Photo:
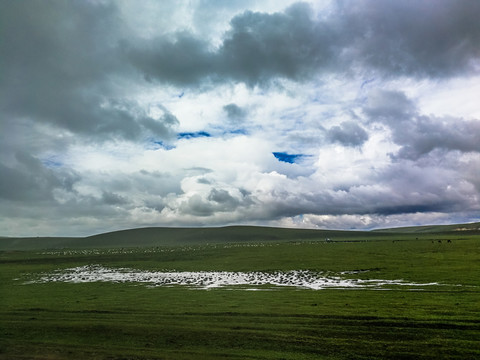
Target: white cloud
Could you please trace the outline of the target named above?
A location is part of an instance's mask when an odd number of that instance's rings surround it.
[[[0,5],[20,23],[8,22],[9,34],[18,34],[18,47],[6,47],[0,56],[6,74],[2,100],[0,147],[0,198],[0,235],[79,235],[127,227],[159,225],[191,226],[196,225],[254,224],[305,227],[369,229],[379,227],[476,220],[480,202],[478,124],[480,120],[478,67],[471,65],[477,50],[478,26],[460,5],[440,1],[437,10],[421,22],[411,14],[431,6],[413,1],[389,5],[362,0],[347,8],[330,1],[314,1],[307,7],[294,1],[192,1],[171,2],[145,1],[69,3],[57,11],[66,22],[56,21],[49,8],[31,8],[22,3]],[[397,34],[389,22],[394,8],[398,22],[413,21],[412,28],[421,27],[430,49],[422,53],[413,30]],[[445,26],[451,33],[440,39],[434,34],[435,15],[448,11],[452,18]],[[46,46],[42,47],[20,31],[26,25]],[[32,10],[39,13],[33,23],[20,22]],[[398,49],[387,46],[392,38],[404,46]],[[457,25],[471,20],[469,32]],[[384,25],[386,32],[364,33]],[[66,34],[64,40],[53,35]]]

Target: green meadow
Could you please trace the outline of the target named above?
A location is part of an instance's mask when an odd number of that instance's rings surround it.
[[[104,234],[85,238],[0,238],[0,359],[367,359],[480,359],[480,236],[478,225],[461,229],[439,227],[399,229],[382,232],[346,232],[244,227],[208,229],[141,229]],[[260,285],[253,292],[240,285],[203,289],[187,286],[155,286],[134,282],[34,282],[43,275],[92,263],[114,269],[126,268],[141,271],[196,271],[263,272],[302,270],[339,275],[347,279],[367,280],[371,279],[398,280],[419,284],[437,284],[415,287],[394,285],[374,288],[328,288],[317,290],[298,287]]]

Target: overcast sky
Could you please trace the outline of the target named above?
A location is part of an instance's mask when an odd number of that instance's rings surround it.
[[[237,224],[340,229],[369,229],[383,227],[480,221],[480,0],[386,1],[362,0],[296,2],[285,0],[249,1],[195,0],[173,1],[57,1],[0,1],[0,236],[86,235],[125,228],[151,226],[216,226]]]

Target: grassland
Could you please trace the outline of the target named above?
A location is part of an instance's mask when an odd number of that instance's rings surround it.
[[[136,247],[159,246],[170,246],[204,244],[268,242],[303,241],[310,240],[319,241],[330,237],[334,240],[343,241],[351,239],[358,240],[381,238],[382,234],[371,232],[339,231],[298,229],[281,229],[269,227],[235,226],[230,227],[208,228],[144,228],[123,230],[80,238],[51,237],[43,238],[36,237],[24,238],[6,238],[0,239],[0,250],[23,250],[68,248],[73,249],[98,248]]]
[[[134,231],[109,234],[86,239],[92,242],[80,244],[80,239],[35,239],[36,243],[8,240],[0,254],[0,359],[326,359],[480,359],[480,237],[475,230],[468,231],[402,232],[378,233],[289,231],[267,228],[234,228],[199,231],[191,228],[177,233],[142,229],[143,234]],[[418,283],[438,282],[442,284],[417,291],[400,287],[387,290],[355,289],[337,289],[313,290],[293,288],[265,288],[261,291],[245,291],[233,288],[218,288],[206,291],[177,286],[153,288],[134,283],[25,283],[40,274],[88,264],[100,264],[107,267],[149,270],[203,271],[286,271],[299,269],[335,273],[349,271],[348,278],[403,279]],[[326,236],[334,241],[325,242]]]

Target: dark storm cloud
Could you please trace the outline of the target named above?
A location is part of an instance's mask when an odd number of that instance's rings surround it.
[[[144,206],[155,211],[156,212],[160,213],[165,207],[165,205],[163,201],[155,201],[147,200],[146,202],[145,200]]]
[[[0,208],[3,218],[16,223],[15,215],[22,219],[27,218],[33,221],[61,219],[66,222],[69,216],[76,220],[79,216],[92,217],[113,216],[120,211],[115,206],[121,204],[126,208],[125,199],[112,192],[105,192],[101,198],[79,193],[74,187],[86,178],[62,163],[62,156],[71,145],[87,142],[100,142],[119,139],[136,140],[146,136],[153,136],[158,139],[168,139],[174,137],[178,120],[167,109],[163,109],[158,118],[152,118],[139,104],[127,99],[132,85],[129,67],[120,60],[119,41],[127,35],[114,4],[105,2],[69,1],[47,1],[0,1],[0,66],[1,72],[0,97],[0,198],[5,200]]]
[[[478,71],[480,51],[480,24],[476,16],[480,11],[480,2],[444,0],[433,2],[404,1],[398,2],[346,1],[334,4],[327,18],[314,18],[309,4],[297,3],[281,12],[271,14],[248,11],[234,17],[220,45],[216,47],[188,32],[175,33],[153,39],[135,39],[124,26],[114,3],[72,1],[17,1],[0,3],[2,85],[0,89],[0,104],[5,124],[28,120],[47,123],[80,135],[100,139],[122,138],[134,140],[149,132],[160,138],[172,137],[176,121],[171,121],[172,114],[154,120],[132,103],[118,104],[125,95],[125,89],[134,78],[130,64],[142,71],[146,78],[183,86],[198,85],[204,81],[243,82],[250,86],[267,83],[276,78],[299,80],[309,79],[312,75],[328,71],[347,73],[352,69],[368,68],[391,76],[400,75],[444,77]],[[239,116],[238,108],[225,108],[229,116]]]
[[[127,203],[129,201],[122,196],[112,192],[107,191],[103,191],[101,199],[105,204],[110,205],[123,205]]]
[[[137,41],[133,44],[125,45],[124,50],[132,64],[140,69],[144,72],[147,82],[155,79],[181,86],[191,85],[193,83],[197,83],[205,77],[215,73],[217,66],[217,61],[215,53],[209,50],[209,43],[195,37],[189,33],[183,32],[174,35],[173,37],[164,37],[151,40]]]
[[[439,212],[458,212],[468,209],[474,209],[478,206],[475,199],[477,192],[474,187],[465,181],[461,172],[454,170],[456,157],[449,158],[445,157],[441,159],[445,164],[444,168],[417,163],[407,160],[400,161],[393,164],[377,175],[377,182],[387,185],[390,193],[384,199],[372,204],[376,207],[376,213],[387,215],[397,213],[438,211]]]
[[[182,202],[178,208],[181,214],[193,215],[200,217],[205,217],[213,215],[215,211],[214,206],[211,202],[204,200],[200,195],[196,194],[187,199],[186,201]]]
[[[2,38],[0,45],[0,67],[2,71],[2,84],[0,88],[0,107],[3,113],[2,122],[7,124],[27,120],[36,124],[46,123],[88,138],[99,140],[116,138],[137,139],[145,132],[161,137],[171,136],[171,118],[153,120],[133,103],[121,103],[124,92],[118,84],[125,85],[128,78],[128,67],[120,62],[119,42],[126,33],[113,4],[98,2],[68,1],[39,1],[0,2],[0,19]]]
[[[211,181],[205,178],[199,178],[197,181],[197,183],[201,184],[210,185],[211,183]]]
[[[153,119],[140,111],[136,104],[122,100],[126,86],[133,78],[129,62],[143,72],[146,78],[183,86],[198,85],[204,81],[243,82],[249,85],[264,84],[278,77],[301,81],[328,70],[346,72],[353,68],[368,68],[392,75],[406,75],[444,77],[478,70],[480,51],[480,24],[475,17],[480,11],[479,2],[442,0],[434,3],[412,1],[372,3],[368,0],[357,2],[348,1],[335,5],[327,18],[314,18],[310,5],[298,3],[281,12],[270,14],[247,11],[233,18],[221,44],[216,47],[188,32],[177,33],[153,39],[134,39],[127,31],[113,2],[64,2],[51,0],[42,2],[26,1],[0,3],[2,85],[0,89],[0,102],[3,124],[27,120],[48,123],[80,135],[100,139],[124,138],[134,140],[149,132],[162,139],[174,135],[171,113],[159,119]],[[229,105],[224,109],[230,117],[242,117],[241,109]]]
[[[232,214],[244,211],[249,208],[254,204],[254,200],[250,193],[243,190],[239,190],[240,194],[239,196],[233,196],[229,191],[222,189],[212,188],[205,198],[198,194],[194,194],[180,204],[178,210],[183,214],[205,217],[221,213],[230,213]]]
[[[355,1],[341,1],[337,14],[343,36],[350,36],[349,40],[343,39],[345,60],[352,64],[377,69],[390,76],[403,75],[425,77],[445,77],[479,71],[478,62],[480,54],[480,24],[477,17],[480,12],[480,1],[459,0],[419,1],[415,0],[393,1],[377,1],[373,0]]]
[[[480,152],[480,121],[476,120],[466,120],[459,118],[437,118],[430,116],[416,116],[410,123],[408,128],[404,131],[395,131],[394,140],[402,146],[398,154],[399,157],[410,159],[416,159],[437,149],[439,150],[467,152]]]
[[[245,83],[250,86],[269,83],[274,78],[284,78],[301,81],[326,71],[349,73],[356,70],[369,69],[389,77],[401,75],[440,78],[471,73],[479,71],[480,41],[480,24],[477,18],[480,8],[480,2],[444,0],[434,2],[402,1],[387,1],[381,2],[366,0],[335,3],[327,18],[313,18],[311,9],[308,4],[298,3],[291,6],[283,12],[270,14],[247,11],[233,18],[220,46],[214,47],[187,32],[172,34],[170,38],[165,37],[128,44],[125,48],[126,53],[132,63],[145,74],[146,79],[170,83],[178,86],[197,85],[202,81],[225,82],[232,81]]]
[[[239,121],[244,119],[247,113],[247,111],[241,107],[233,103],[223,106],[223,110],[227,113],[228,118],[233,121]]]
[[[334,126],[327,131],[327,139],[331,142],[337,142],[345,146],[361,146],[364,142],[368,140],[368,135],[366,131],[355,122],[351,121],[342,122],[339,126]]]
[[[253,216],[269,219],[278,219],[297,216],[303,214],[326,215],[373,215],[388,216],[398,214],[411,214],[429,212],[459,212],[466,209],[474,209],[476,205],[472,196],[477,193],[472,188],[462,189],[461,178],[457,173],[446,170],[419,167],[410,163],[398,163],[378,173],[375,178],[370,179],[362,184],[357,183],[336,190],[330,189],[317,189],[302,193],[298,192],[275,191],[271,194],[272,198],[269,202],[263,204]]]
[[[128,192],[130,191],[144,193],[148,188],[148,194],[155,196],[166,196],[169,194],[181,194],[182,192],[180,182],[183,177],[183,173],[177,174],[179,173],[174,174],[167,172],[141,170],[140,172],[131,174],[124,174],[117,179],[112,179],[108,176],[105,180],[106,185],[118,192]],[[117,185],[117,180],[129,185],[126,189],[122,187],[125,186],[121,183]]]
[[[220,206],[223,211],[234,210],[240,203],[240,201],[232,196],[230,194],[228,191],[222,189],[218,190],[214,188],[215,189],[212,189],[207,199],[214,202]]]
[[[232,19],[231,24],[231,29],[227,34],[222,46],[219,50],[220,65],[222,70],[235,80],[239,80],[251,85],[276,77],[281,77],[298,80],[304,79],[313,72],[323,66],[327,66],[331,59],[332,54],[331,39],[334,35],[330,30],[312,18],[312,11],[308,4],[298,3],[286,9],[284,13],[266,14],[246,12]]]
[[[365,105],[363,110],[371,120],[386,122],[391,125],[395,125],[400,123],[403,121],[411,119],[417,111],[415,103],[402,92],[398,91],[381,90],[371,91],[368,97],[368,101]]]
[[[34,176],[30,175],[25,176],[25,173],[0,163],[0,168],[2,175],[0,178],[0,198],[8,200],[23,200],[28,199],[32,200],[47,199],[51,198],[51,192],[52,188],[48,182],[44,184],[38,182],[38,181]]]
[[[386,124],[391,128],[393,141],[402,147],[396,157],[414,160],[435,150],[469,152],[480,152],[480,120],[466,120],[461,118],[447,117],[440,118],[432,115],[428,116],[420,114],[414,102],[406,97],[405,93],[394,91],[375,91],[370,97],[364,111],[371,121],[378,121]]]
[[[15,154],[16,162],[10,166],[5,164],[0,163],[0,197],[6,200],[31,202],[40,201],[53,201],[53,191],[56,189],[61,189],[72,193],[74,183],[80,180],[80,176],[72,171],[64,170],[54,171],[45,167],[41,161],[24,152],[18,152]]]
[[[310,6],[300,3],[287,8],[284,13],[267,14],[248,11],[231,19],[231,28],[226,34],[222,44],[217,48],[213,48],[203,41],[186,32],[173,34],[171,39],[161,38],[144,42],[140,45],[130,44],[126,51],[132,63],[144,72],[146,79],[155,79],[180,86],[196,84],[203,80],[208,79],[214,82],[233,81],[243,82],[251,86],[269,81],[273,78],[282,77],[297,80],[305,79],[317,69],[328,64],[332,58],[331,39],[334,35],[330,30],[312,19]]]

